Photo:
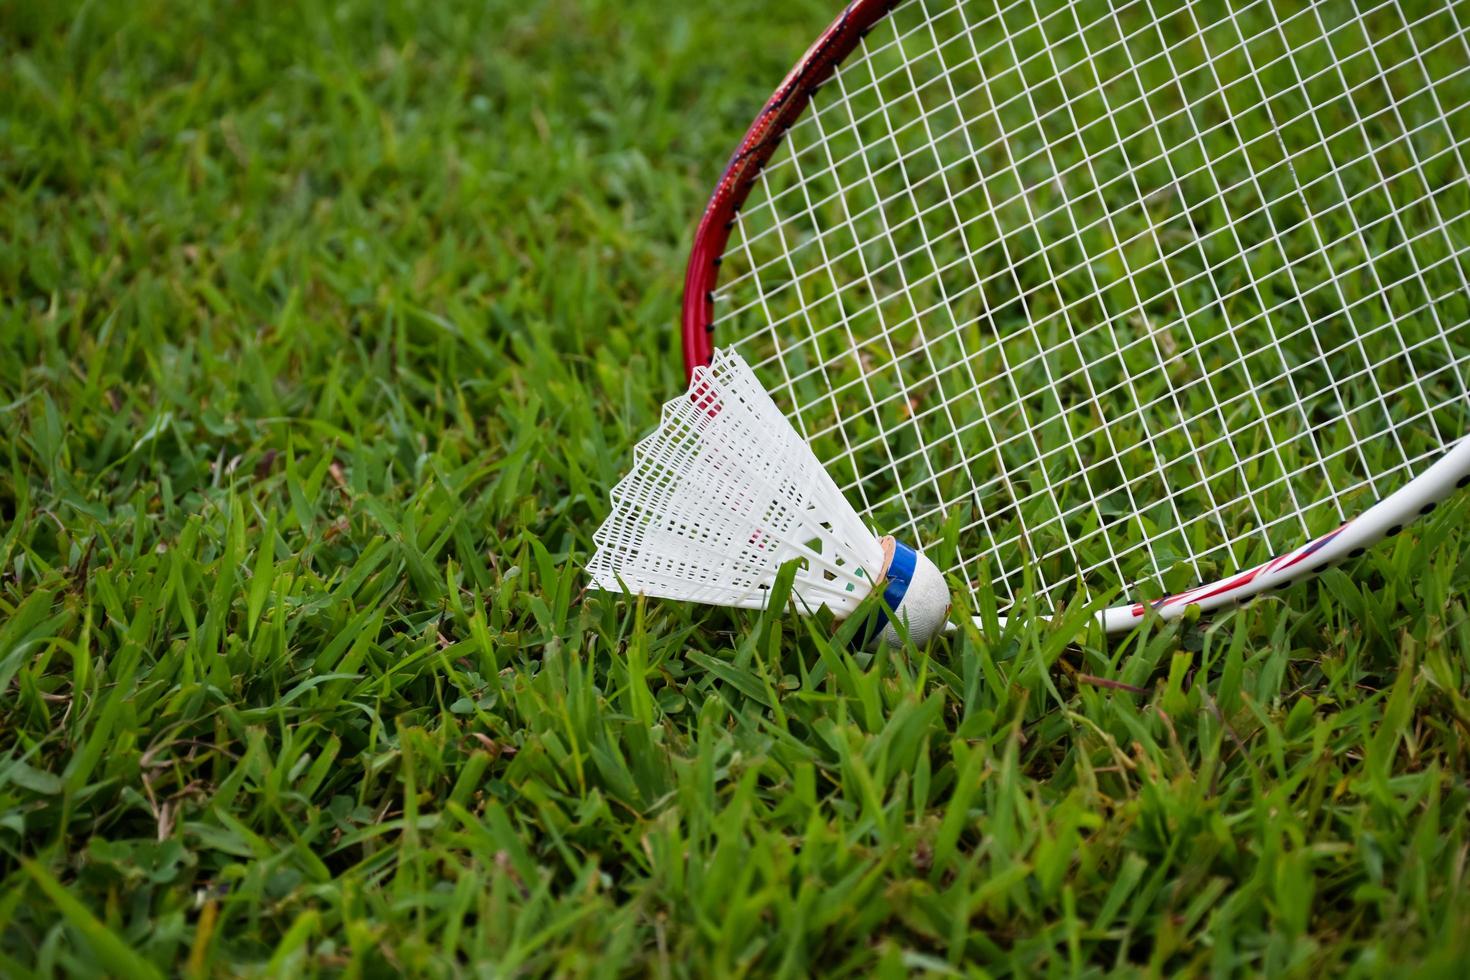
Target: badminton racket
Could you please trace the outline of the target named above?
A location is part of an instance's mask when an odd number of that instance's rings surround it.
[[[1030,592],[1043,613],[1081,594],[1118,597],[1100,617],[1109,630],[1129,628],[1153,608],[1165,617],[1218,608],[1300,579],[1396,533],[1470,480],[1470,183],[1470,3],[1247,2],[856,0],[822,33],[765,104],[731,157],[699,222],[687,270],[682,326],[686,369],[708,364],[716,345],[739,352],[866,521],[916,543],[977,601],[983,589],[1003,617]]]

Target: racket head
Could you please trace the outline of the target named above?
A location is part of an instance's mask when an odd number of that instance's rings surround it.
[[[1101,618],[1110,630],[1130,627],[1151,609],[1166,617],[1235,603],[1349,556],[1431,508],[1470,473],[1463,436],[1469,430],[1466,139],[1470,134],[1470,4],[1274,7],[1241,3],[1214,20],[1196,3],[856,3],[846,7],[785,78],[738,145],[700,221],[688,267],[682,319],[686,368],[706,362],[717,343],[739,349],[868,521],[919,542],[972,591],[993,588],[1002,614],[1030,589],[1044,611],[1081,591],[1121,597]]]

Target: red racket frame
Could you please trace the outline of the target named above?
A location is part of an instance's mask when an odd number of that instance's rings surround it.
[[[778,147],[786,132],[806,109],[816,91],[861,41],[871,27],[895,8],[901,0],[854,0],[816,40],[767,101],[735,151],[709,201],[698,226],[687,265],[682,315],[682,332],[686,378],[691,378],[695,367],[709,364],[713,354],[713,291],[718,280],[719,268],[737,213],[751,191],[757,177]]]

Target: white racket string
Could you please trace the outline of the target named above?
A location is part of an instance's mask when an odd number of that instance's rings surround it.
[[[1206,581],[1323,533],[1397,486],[1470,428],[1470,195],[1464,142],[1470,138],[1468,3],[1293,4],[1074,0],[955,1],[902,3],[831,76],[763,171],[736,220],[715,300],[715,329],[747,359],[867,521],[921,542],[974,590],[987,581],[1005,609],[1027,586],[1051,603],[1079,588],[1155,591]]]
[[[818,206],[832,203],[832,198],[814,203],[808,197],[806,210],[773,223],[769,231],[759,233],[760,235],[778,233],[782,226],[795,223],[804,216],[815,212]],[[766,270],[762,268],[754,268],[729,281],[721,290],[727,295],[739,289],[743,284],[742,279],[753,277]],[[1121,205],[1115,210],[1102,212],[1092,223],[1079,227],[1078,232],[1085,233],[1115,217],[1124,209]],[[1349,168],[1368,159],[1367,155],[1363,154],[1340,163],[1314,180],[1328,180],[1336,171]],[[1232,218],[1232,224],[1247,222],[1259,216],[1265,209],[1265,203]],[[1064,179],[1072,169],[1081,169],[1091,163],[1091,158],[1084,158],[1056,176]],[[845,259],[859,251],[861,245],[874,244],[867,240],[834,257],[837,261]],[[876,271],[882,271],[890,265],[894,265],[912,257],[911,253],[904,253],[894,257]],[[1202,166],[1180,175],[1180,179],[1197,177],[1207,173],[1207,166]],[[1050,212],[1038,216],[1044,220],[1060,216],[1066,207],[1063,203]],[[1459,149],[1470,135],[1439,152],[1458,154]],[[880,206],[892,202],[885,200],[869,207],[863,215],[854,215],[854,219],[867,217],[869,213],[876,212]],[[1230,193],[1241,189],[1248,181],[1243,179],[1236,184],[1222,189],[1222,193]],[[1022,193],[1018,192],[1011,198],[1000,202],[1001,207],[1013,204],[1021,199]],[[788,262],[790,257],[784,256],[767,260],[767,265]],[[1374,188],[1365,188],[1353,194],[1354,199],[1373,193]],[[928,212],[944,206],[936,203],[917,215],[920,219]],[[986,215],[977,215],[968,219],[964,224],[979,223]],[[1438,125],[1439,121],[1428,121],[1415,128],[1422,129]],[[1000,141],[996,141],[983,149],[991,151],[1000,148]],[[733,314],[744,313],[748,307],[739,307],[727,312]],[[1389,220],[1390,215],[1386,214],[1374,219],[1374,223]],[[1416,131],[1410,130],[1397,139],[1409,139]],[[1389,113],[1391,107],[1384,107],[1373,115]],[[1136,166],[1142,166],[1157,162],[1159,158],[1154,158]],[[1457,75],[1470,72],[1470,64],[1466,65]],[[961,188],[960,194],[974,190],[974,186]],[[1176,257],[1182,248],[1166,256],[1166,259]],[[1296,152],[1295,156],[1305,155],[1309,150],[1305,149]],[[1223,122],[1212,129],[1219,130],[1228,124]],[[1062,271],[1068,273],[1080,271],[1075,267]],[[1131,243],[1130,239],[1119,243],[1120,247]],[[1455,110],[1463,110],[1466,104],[1462,103]],[[746,241],[744,245],[753,246],[756,242]],[[1197,138],[1203,138],[1211,134],[1204,132]],[[1409,206],[1405,204],[1396,210],[1403,210]],[[1019,161],[1025,163],[1030,161],[1029,157]],[[1003,273],[990,273],[992,278]],[[1094,156],[1101,156],[1103,151],[1098,151]],[[795,314],[789,314],[787,319],[794,318]],[[1033,156],[1039,155],[1043,151],[1038,150]],[[1119,181],[1126,173],[1114,179]],[[1140,231],[1135,237],[1146,234]],[[1364,121],[1373,121],[1371,116]],[[750,306],[757,300],[750,300]],[[1293,162],[1289,155],[1288,162]]]
[[[914,118],[903,122],[899,126],[898,133],[902,134],[904,130],[922,125],[924,120],[937,114],[939,109],[921,109]],[[1166,83],[1144,93],[1117,108],[1121,110],[1130,109],[1137,105],[1167,89],[1170,85]],[[1160,118],[1160,123],[1168,123],[1188,110],[1195,109],[1209,98],[1208,94]],[[774,194],[770,204],[779,207],[783,206],[782,197],[795,193],[800,186],[800,182],[796,182]],[[1001,108],[1006,108],[1010,103],[1022,101],[1032,89],[1041,87],[1042,83],[1038,82],[1029,86],[1025,86],[1008,100]],[[781,157],[771,163],[766,170],[768,174],[782,166],[791,166],[797,161],[792,157]],[[1446,37],[1435,42],[1423,53],[1428,53],[1441,46],[1454,45],[1461,42],[1462,38]],[[1109,86],[1127,78],[1127,72],[1119,72],[1107,79],[1099,82],[1099,86]],[[988,143],[977,148],[978,152],[995,150],[1003,141],[1005,137],[997,137]],[[857,149],[840,161],[832,161],[832,165],[846,164],[857,158],[862,151]],[[1376,79],[1368,79],[1349,87],[1348,92],[1351,93],[1375,83]],[[955,96],[956,100],[975,95],[982,86],[976,86]],[[882,110],[877,108],[856,122],[865,123],[878,116]],[[1312,77],[1306,78],[1308,82],[1315,80],[1316,76],[1326,74],[1334,70],[1330,67],[1319,69]],[[1084,96],[1072,96],[1060,103],[1064,107],[1081,100]],[[1202,135],[1209,136],[1212,131],[1224,128],[1226,123],[1222,122],[1206,130]],[[1164,47],[1162,52],[1166,54],[1172,49],[1182,47],[1186,42],[1180,41],[1171,46]],[[755,234],[751,240],[758,241],[761,236],[772,233],[774,229],[766,229]],[[923,152],[927,147],[921,146],[907,151],[907,156]],[[941,79],[946,79],[954,73],[948,70],[942,70],[936,76]],[[1099,53],[1104,54],[1119,47],[1119,43],[1115,42]],[[944,169],[949,169],[959,166],[960,160],[955,160],[945,165]],[[819,204],[830,203],[838,194],[834,194],[817,202]],[[1022,162],[1027,162],[1031,156],[1038,155],[1043,151],[1039,149],[1022,158]],[[959,130],[959,126],[953,130],[941,133],[939,137],[949,137]],[[1282,55],[1273,61],[1273,65],[1286,59],[1288,55]],[[1390,66],[1394,69],[1404,67],[1408,62],[1407,58],[1404,63]],[[1465,71],[1470,71],[1469,65],[1453,73],[1457,75]],[[1254,139],[1269,139],[1271,134],[1267,133]],[[1139,28],[1134,34],[1140,34],[1151,28]],[[867,89],[863,85],[853,95],[860,94]],[[1292,124],[1301,120],[1299,116],[1287,121]],[[1395,32],[1397,34],[1409,30],[1407,26]],[[803,151],[799,149],[794,156],[799,157]],[[1390,6],[1394,0],[1389,1],[1381,6]],[[1073,166],[1080,167],[1086,159]],[[1425,20],[1434,15],[1427,15],[1420,20]],[[1380,111],[1387,112],[1389,107],[1384,107]],[[1236,46],[1232,51],[1238,51],[1241,46]],[[1099,151],[1092,156],[1101,155],[1103,151]],[[1057,176],[1066,176],[1065,170]],[[846,135],[843,131],[833,135]],[[787,219],[788,223],[796,219]],[[875,204],[870,210],[879,206]],[[845,130],[853,127],[844,127]]]

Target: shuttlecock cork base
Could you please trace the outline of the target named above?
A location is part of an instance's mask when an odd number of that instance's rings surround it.
[[[883,597],[886,608],[880,612],[869,632],[868,643],[877,638],[892,646],[901,645],[902,639],[894,623],[887,614],[887,609],[893,610],[893,618],[903,623],[910,639],[921,647],[945,627],[951,606],[951,599],[942,574],[926,556],[891,536],[886,536],[879,540],[884,553],[884,566],[880,579],[884,584]]]
[[[877,587],[912,640],[922,644],[943,628],[950,603],[940,571],[917,551],[888,537],[880,541],[865,524],[738,354],[721,349],[708,366],[694,371],[688,393],[665,404],[658,428],[635,447],[632,469],[611,491],[612,512],[593,537],[598,547],[587,567],[594,588],[742,608],[766,608],[778,569],[788,561],[798,564],[791,591],[793,606],[806,613],[825,607],[840,619],[852,615]],[[900,643],[900,633],[885,614],[873,637]]]

